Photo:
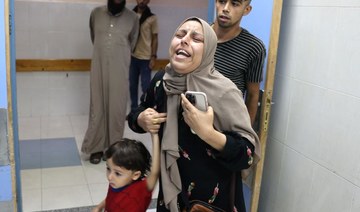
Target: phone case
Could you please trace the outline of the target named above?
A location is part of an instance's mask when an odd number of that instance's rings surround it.
[[[185,94],[186,98],[198,109],[206,112],[207,110],[208,105],[207,98],[206,94],[204,92],[192,91],[186,91]]]

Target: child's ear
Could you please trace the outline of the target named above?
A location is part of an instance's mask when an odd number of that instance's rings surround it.
[[[139,179],[141,175],[141,171],[136,171],[134,172],[133,172],[132,176],[132,180],[134,180],[134,181]]]

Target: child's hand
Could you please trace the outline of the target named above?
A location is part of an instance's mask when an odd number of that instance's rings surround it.
[[[93,207],[92,212],[102,212],[105,207],[105,201],[104,199],[101,203],[94,208]]]
[[[92,212],[102,212],[102,209],[101,209],[97,207],[96,207],[92,209]]]

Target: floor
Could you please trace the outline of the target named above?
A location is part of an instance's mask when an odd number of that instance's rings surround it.
[[[97,165],[90,164],[88,160],[89,156],[79,152],[83,137],[87,128],[88,120],[88,115],[80,115],[76,116],[55,116],[19,117],[19,131],[21,166],[21,175],[23,212],[38,211],[90,211],[91,207],[97,204],[105,198],[108,185],[105,173],[105,161]],[[151,137],[147,134],[139,134],[133,133],[126,125],[124,137],[136,139],[144,142],[151,153]],[[153,194],[153,198],[157,196],[157,187]]]

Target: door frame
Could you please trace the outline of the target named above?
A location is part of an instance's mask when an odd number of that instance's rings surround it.
[[[278,48],[280,30],[282,9],[283,4],[283,0],[273,0],[272,18],[270,36],[269,46],[267,60],[265,84],[264,88],[264,92],[262,96],[260,114],[260,123],[259,136],[261,148],[261,159],[256,165],[253,177],[252,186],[252,191],[250,207],[250,212],[257,212],[260,195],[261,186],[263,169],[265,157],[266,148],[269,125],[271,108],[276,67]]]
[[[13,207],[14,211],[22,211],[22,200],[21,183],[20,162],[20,158],[18,136],[18,119],[17,114],[16,83],[16,70],[15,61],[16,57],[15,48],[15,36],[14,13],[14,0],[5,0],[4,3],[5,39],[6,69],[6,76],[7,92],[8,106],[7,131],[8,135],[9,153],[9,157],[11,169],[12,195]]]

